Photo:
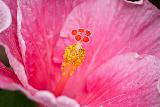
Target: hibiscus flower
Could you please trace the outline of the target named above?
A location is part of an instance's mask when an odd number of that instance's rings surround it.
[[[135,0],[135,2],[127,0],[16,0],[5,0],[0,2],[0,43],[5,49],[11,68],[7,68],[0,62],[0,88],[11,90],[20,90],[29,98],[37,102],[40,106],[55,107],[100,107],[136,107],[160,107],[160,89],[159,85],[160,73],[160,23],[160,11],[152,4],[147,0]]]

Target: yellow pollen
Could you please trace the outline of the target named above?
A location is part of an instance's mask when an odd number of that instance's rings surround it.
[[[64,59],[62,64],[61,67],[62,72],[61,77],[61,78],[58,82],[56,86],[55,93],[57,96],[61,94],[64,88],[67,81],[74,73],[78,67],[82,64],[84,60],[86,55],[85,53],[85,49],[81,47],[83,46],[80,45],[80,43],[76,43],[78,44],[68,45],[70,46],[66,47],[65,52],[63,56],[63,60]]]
[[[65,67],[71,65],[73,66],[72,70],[70,72],[72,75],[74,72],[77,68],[77,67],[81,65],[85,57],[85,49],[80,46],[82,45],[78,44],[74,44],[69,46],[68,46],[65,51],[64,56],[63,55],[64,60],[62,64],[62,68],[61,66],[62,71],[64,71]]]

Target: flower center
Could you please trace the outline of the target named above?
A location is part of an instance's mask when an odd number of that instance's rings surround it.
[[[66,47],[65,52],[63,56],[63,62],[61,66],[61,71],[62,71],[60,80],[58,82],[55,89],[55,95],[57,96],[61,95],[63,90],[64,90],[65,85],[68,79],[73,75],[77,68],[81,65],[84,60],[86,55],[85,50],[82,46],[81,47],[82,42],[87,42],[82,40],[84,39],[81,40],[83,41],[81,41],[75,37],[75,38],[77,41],[77,43],[72,45],[68,45],[70,46]],[[77,36],[76,34],[78,33],[76,32],[78,31],[74,30],[72,32],[72,36],[73,35]],[[79,34],[78,35],[81,36],[80,34],[83,34],[81,33]],[[73,32],[74,31],[74,34]]]

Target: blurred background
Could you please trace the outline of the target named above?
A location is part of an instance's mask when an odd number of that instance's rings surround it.
[[[37,104],[34,102],[28,99],[24,94],[19,91],[9,91],[0,89],[0,107],[37,107]],[[0,47],[0,61],[4,63],[3,64],[7,66],[8,67],[10,67],[9,62],[4,49],[1,45]]]

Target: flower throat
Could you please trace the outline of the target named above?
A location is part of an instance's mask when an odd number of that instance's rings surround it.
[[[70,46],[66,47],[65,52],[63,56],[63,61],[61,67],[61,77],[56,86],[55,91],[55,95],[58,96],[62,94],[62,90],[63,91],[67,81],[74,73],[78,67],[82,64],[86,56],[86,54],[85,50],[81,45],[82,43],[87,42],[89,41],[90,31],[82,29],[77,29],[79,30],[72,30],[72,35],[75,36],[75,40],[78,42],[76,44],[68,45]]]

